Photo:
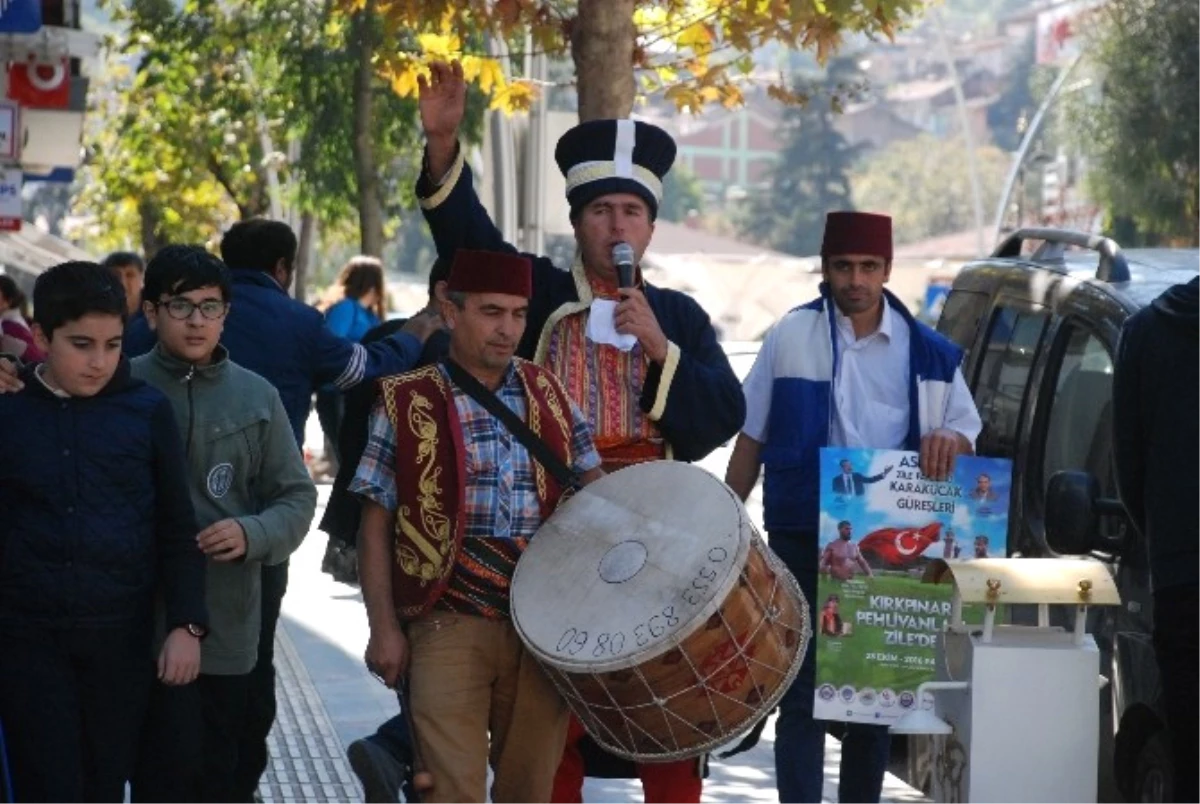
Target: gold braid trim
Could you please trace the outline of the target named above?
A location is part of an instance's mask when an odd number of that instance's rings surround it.
[[[434,408],[431,399],[411,389],[404,423],[419,442],[414,460],[419,473],[418,488],[419,511],[414,523],[413,513],[408,506],[401,506],[398,512],[394,541],[396,561],[404,574],[418,578],[422,586],[443,576],[451,565],[445,559],[451,548],[451,523],[439,501],[441,468],[435,465],[438,442],[438,424],[430,413]],[[400,424],[395,395],[391,392],[399,378],[389,378],[384,381],[383,395],[389,419],[397,430]],[[444,393],[447,389],[440,372],[435,365],[408,374],[433,379]],[[410,541],[416,549],[402,542],[402,537]]]
[[[524,374],[521,373],[522,381],[525,385],[527,408],[527,423],[530,429],[536,436],[540,437],[542,431],[540,410],[535,398],[525,382]],[[538,495],[539,499],[545,500],[548,494],[546,477],[544,468],[539,461],[530,456],[533,465]]]
[[[572,429],[560,402],[560,395],[565,398],[565,391],[559,383],[551,379],[550,375],[546,373],[539,373],[536,380],[537,387],[544,394],[548,407],[562,431],[565,441],[569,447],[571,443]]]

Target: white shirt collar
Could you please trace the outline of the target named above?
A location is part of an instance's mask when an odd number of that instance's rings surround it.
[[[861,338],[857,338],[854,333],[853,322],[841,312],[840,308],[834,305],[837,327],[847,341],[851,343],[858,341],[864,341],[878,335],[883,336],[889,343],[892,339],[894,314],[886,298],[880,299],[884,307],[879,326],[875,331]]]
[[[47,390],[55,396],[59,398],[70,398],[70,394],[64,390],[53,386],[44,378],[45,363],[37,365],[34,369],[34,375],[43,386]]]

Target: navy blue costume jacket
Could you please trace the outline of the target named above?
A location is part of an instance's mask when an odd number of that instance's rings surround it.
[[[641,408],[654,422],[671,449],[670,458],[686,461],[697,461],[737,434],[745,420],[745,402],[741,386],[719,344],[707,313],[688,295],[672,290],[644,285],[645,296],[671,346],[665,365],[650,364],[640,399]],[[460,156],[445,184],[436,188],[424,173],[418,181],[417,192],[440,257],[449,261],[458,248],[513,252],[517,249],[505,242],[475,193],[471,171]],[[526,329],[518,350],[519,356],[541,363],[550,328],[563,313],[587,308],[591,301],[590,288],[579,270],[570,273],[556,268],[549,258],[527,254],[533,264],[533,289]]]

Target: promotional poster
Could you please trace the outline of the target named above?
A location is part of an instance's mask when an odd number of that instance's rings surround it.
[[[812,602],[817,661],[814,718],[888,725],[914,707],[917,687],[934,676],[937,636],[950,613],[951,585],[921,583],[926,566],[935,559],[959,560],[1007,556],[1007,519],[1011,481],[1010,460],[959,456],[952,478],[938,481],[922,476],[916,452],[825,447],[821,452],[821,506],[818,598]]]

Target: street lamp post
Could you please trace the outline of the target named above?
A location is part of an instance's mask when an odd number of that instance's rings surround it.
[[[1014,188],[1022,171],[1025,158],[1030,148],[1040,132],[1046,114],[1062,91],[1066,81],[1083,56],[1080,52],[1062,70],[1049,90],[1026,130],[1017,152],[1014,154],[1007,179],[998,204],[994,228],[994,238],[997,242],[1001,235],[1006,211]]]
[[[980,183],[977,166],[974,138],[967,112],[965,97],[953,55],[948,46],[940,10],[931,13],[940,46],[952,83],[966,150],[976,233],[976,256],[983,256],[985,252],[984,235],[984,216]]]

